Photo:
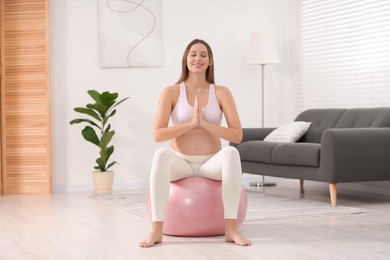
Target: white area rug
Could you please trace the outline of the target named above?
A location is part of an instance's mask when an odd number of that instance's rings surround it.
[[[282,197],[254,191],[247,190],[248,204],[245,222],[254,221],[274,220],[298,218],[312,217],[331,216],[366,213],[365,209],[339,206],[333,209],[329,204],[300,199],[294,199]],[[91,195],[90,198],[114,207],[122,209],[134,214],[147,218],[147,211],[146,207],[147,191],[130,191],[126,192],[115,192],[109,195]]]

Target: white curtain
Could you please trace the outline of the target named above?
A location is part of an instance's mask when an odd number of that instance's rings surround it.
[[[341,107],[340,108],[390,106],[390,0],[299,0],[299,29],[298,52],[298,81],[295,95],[298,112],[311,108],[318,108]]]

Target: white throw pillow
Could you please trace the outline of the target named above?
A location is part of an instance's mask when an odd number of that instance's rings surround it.
[[[301,138],[307,131],[311,124],[311,122],[297,121],[295,122],[289,123],[281,126],[276,129],[270,133],[270,134],[265,137],[264,141],[281,142],[286,142],[291,143],[295,142]]]

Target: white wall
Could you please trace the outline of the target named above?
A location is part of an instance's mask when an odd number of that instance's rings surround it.
[[[140,188],[148,185],[150,165],[155,148],[169,143],[155,143],[152,137],[152,127],[159,94],[164,87],[174,83],[179,78],[182,53],[188,42],[195,38],[203,38],[212,46],[215,58],[217,84],[228,86],[235,97],[243,127],[260,127],[261,117],[260,66],[245,65],[244,56],[251,32],[265,30],[274,31],[281,56],[281,64],[266,66],[266,125],[275,126],[292,120],[295,116],[293,102],[293,44],[295,35],[294,0],[162,0],[162,4],[165,66],[155,68],[103,68],[99,67],[97,0],[51,0],[51,73],[52,99],[53,191],[68,191],[91,190],[92,186],[90,174],[98,151],[93,145],[84,141],[80,133],[82,126],[70,126],[69,121],[79,116],[72,108],[83,105],[90,100],[85,91],[92,89],[119,92],[121,98],[130,95],[131,99],[120,106],[112,124],[117,133],[113,140],[116,150],[112,158],[121,163],[113,168],[116,172],[114,189]]]

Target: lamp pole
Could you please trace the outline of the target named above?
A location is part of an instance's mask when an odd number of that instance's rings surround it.
[[[246,59],[247,64],[252,64],[261,65],[261,75],[262,79],[261,81],[262,109],[261,113],[262,117],[261,122],[261,128],[264,128],[265,124],[264,115],[265,106],[264,105],[265,101],[264,94],[264,85],[265,79],[264,75],[265,65],[270,64],[280,63],[280,61],[276,46],[271,32],[252,32],[249,44]],[[258,181],[250,182],[250,185],[259,187],[266,186],[276,186],[276,183],[266,183],[264,180],[264,174],[262,177],[262,181]]]
[[[265,108],[264,103],[264,68],[265,64],[260,64],[261,68],[261,79],[262,77],[261,83],[262,81],[261,86],[262,93],[261,91],[262,101],[262,107],[261,111],[262,115],[261,126],[263,129],[265,125],[264,122],[264,106]]]
[[[262,103],[261,116],[262,114],[261,123],[261,128],[264,128],[265,124],[264,123],[264,112],[265,104],[264,106],[265,101],[264,94],[264,81],[265,83],[264,76],[265,75],[264,70],[265,64],[260,64],[261,68],[261,78],[262,76],[261,85],[261,89]],[[265,182],[265,178],[263,174],[262,176],[262,180],[260,181],[254,181],[250,182],[250,186],[262,187],[267,186],[276,186],[276,183],[272,182]]]

